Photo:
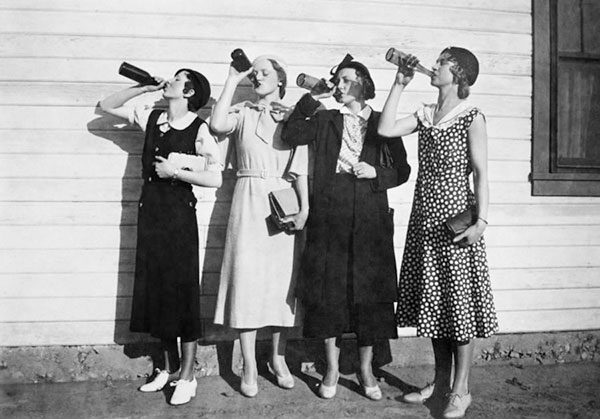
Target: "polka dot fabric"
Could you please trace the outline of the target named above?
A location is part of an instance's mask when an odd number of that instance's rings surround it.
[[[482,111],[471,107],[457,116],[452,123],[435,126],[426,123],[418,116],[419,146],[419,168],[399,280],[397,318],[399,327],[416,327],[419,337],[441,338],[463,341],[490,336],[499,330],[491,291],[484,237],[470,247],[462,248],[453,243],[443,226],[445,220],[475,204],[475,198],[469,184],[469,176],[472,171],[468,153],[467,131],[473,120]]]

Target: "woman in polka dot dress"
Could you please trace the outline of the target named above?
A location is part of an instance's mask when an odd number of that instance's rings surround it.
[[[442,51],[433,68],[431,84],[439,89],[438,103],[424,106],[412,115],[396,121],[395,117],[401,93],[414,75],[413,68],[419,61],[411,55],[400,67],[382,113],[378,130],[384,136],[402,136],[418,131],[419,145],[419,168],[399,282],[397,320],[400,327],[416,327],[418,336],[431,338],[435,359],[435,380],[417,392],[406,394],[404,400],[410,403],[421,403],[433,396],[447,396],[443,417],[448,418],[462,417],[471,402],[468,381],[474,346],[474,338],[485,338],[496,332],[498,327],[491,291],[483,233],[487,225],[488,199],[487,160],[487,139],[485,117],[479,109],[468,104],[465,100],[478,74],[478,60],[469,50],[450,46]],[[444,222],[469,207],[475,208],[478,220],[462,233],[452,239],[444,229]],[[474,194],[469,185],[469,176],[473,172]]]

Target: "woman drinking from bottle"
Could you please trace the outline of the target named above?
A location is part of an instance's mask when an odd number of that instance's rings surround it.
[[[221,183],[221,166],[218,146],[207,125],[195,112],[207,103],[210,96],[210,84],[203,75],[191,69],[181,69],[169,80],[157,79],[158,84],[131,87],[111,95],[101,101],[99,106],[107,113],[126,119],[140,127],[146,134],[142,157],[143,187],[139,203],[136,262],[130,329],[134,332],[144,332],[161,339],[164,355],[164,367],[157,370],[152,380],[139,388],[143,392],[160,391],[168,382],[170,373],[180,371],[170,403],[176,405],[187,403],[195,396],[197,384],[194,374],[194,365],[197,339],[201,337],[199,255],[198,231],[195,208],[196,200],[191,185],[219,187]],[[125,106],[127,101],[143,93],[161,90],[168,106],[166,110]],[[185,170],[170,159],[174,154],[199,155],[205,159],[204,170],[196,171]],[[180,363],[177,344],[180,337],[182,358]]]
[[[328,399],[335,397],[339,375],[340,342],[344,332],[356,332],[360,361],[359,380],[365,396],[373,400],[382,399],[382,393],[372,372],[373,345],[377,339],[397,338],[393,304],[396,292],[396,269],[393,240],[393,211],[389,207],[386,191],[407,181],[410,170],[401,138],[386,139],[377,134],[378,114],[365,102],[375,96],[375,88],[368,69],[359,62],[345,59],[334,72],[334,83],[327,81],[330,91],[319,94],[306,94],[299,101],[284,127],[283,139],[291,145],[313,144],[314,150],[314,185],[307,229],[307,242],[301,265],[298,294],[305,308],[304,337],[324,339],[327,369],[318,391],[321,397]],[[343,107],[339,110],[320,110],[320,99],[333,96]]]
[[[421,403],[431,398],[439,398],[445,401],[444,418],[462,418],[471,402],[469,376],[475,338],[485,338],[496,332],[498,327],[491,291],[483,233],[487,225],[488,199],[487,155],[487,139],[485,118],[481,110],[469,104],[466,99],[478,75],[479,65],[475,56],[464,48],[450,47],[443,50],[434,65],[430,84],[438,89],[438,102],[424,106],[412,115],[396,120],[396,114],[401,94],[412,79],[418,60],[411,55],[401,63],[379,122],[379,134],[390,137],[418,132],[419,168],[399,280],[397,318],[400,327],[416,327],[418,336],[431,338],[435,359],[435,379],[418,391],[404,395],[404,400],[409,403]],[[473,222],[463,232],[451,237],[445,229],[445,222],[469,208],[473,214]],[[469,176],[473,173],[474,193],[470,189]]]
[[[255,353],[257,329],[270,328],[272,343],[270,365],[280,387],[290,390],[295,384],[285,360],[285,353],[288,329],[301,325],[301,311],[294,295],[300,240],[300,236],[292,233],[302,230],[308,215],[308,197],[307,176],[308,158],[305,146],[295,149],[281,141],[282,116],[281,106],[276,102],[284,97],[287,78],[284,61],[274,56],[266,55],[255,59],[251,67],[240,72],[231,66],[222,93],[213,110],[210,125],[216,133],[230,135],[235,150],[237,174],[226,238],[215,317],[215,323],[238,330],[244,364],[241,379],[241,393],[248,397],[255,397],[258,391],[257,377],[258,371]],[[278,230],[269,218],[270,210],[268,193],[294,186],[300,203],[300,213],[283,220],[290,225],[286,231]],[[253,88],[258,100],[254,102],[244,102],[231,107],[233,95],[239,83],[249,75],[253,83]]]

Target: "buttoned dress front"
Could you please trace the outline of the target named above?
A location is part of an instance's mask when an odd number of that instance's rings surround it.
[[[270,326],[291,327],[300,325],[302,320],[299,306],[294,295],[298,264],[302,244],[301,235],[276,230],[269,219],[270,211],[268,195],[271,191],[292,187],[292,179],[299,175],[307,175],[308,161],[306,147],[298,147],[292,157],[293,148],[281,141],[281,123],[273,120],[268,108],[245,102],[233,107],[230,112],[236,119],[236,126],[230,134],[236,156],[235,162],[238,175],[233,195],[227,231],[215,316],[215,323],[238,329]]]
[[[157,156],[168,157],[171,152],[205,156],[208,170],[221,170],[218,146],[208,131],[207,124],[191,112],[169,124],[164,110],[133,109],[129,119],[147,132],[142,157],[142,172],[144,180],[141,197],[139,201],[136,262],[130,327],[130,331],[150,333],[153,337],[170,340],[180,337],[185,341],[197,340],[202,334],[200,309],[199,242],[195,207],[197,201],[189,183],[158,177],[153,165]]]

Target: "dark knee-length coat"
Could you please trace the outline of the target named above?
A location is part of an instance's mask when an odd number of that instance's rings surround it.
[[[401,138],[385,138],[376,134],[380,112],[372,112],[368,122],[367,132],[360,159],[375,168],[377,175],[375,179],[355,179],[355,216],[352,234],[352,258],[350,267],[338,266],[342,270],[351,269],[354,303],[364,304],[394,302],[397,294],[397,276],[393,240],[393,212],[388,206],[387,190],[406,182],[410,173],[410,167],[407,162],[405,147]],[[333,182],[342,141],[343,115],[337,110],[318,110],[320,103],[307,94],[301,98],[283,128],[282,139],[292,145],[314,144],[314,181],[307,227],[307,240],[298,282],[297,295],[307,305],[335,304],[339,300],[334,293],[346,293],[345,288],[333,292],[327,288],[326,270],[335,267],[337,261],[328,256],[329,242],[338,240],[328,227],[329,223],[336,215],[329,205],[333,191]]]

